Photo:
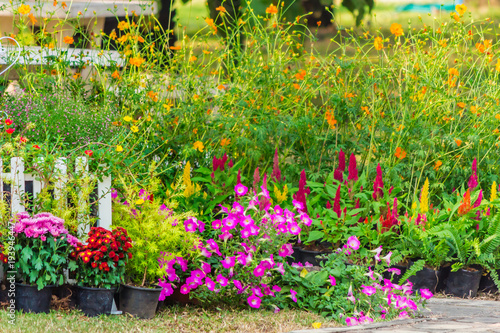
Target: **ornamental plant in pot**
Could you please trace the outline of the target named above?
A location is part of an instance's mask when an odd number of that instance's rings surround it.
[[[103,314],[110,314],[113,300],[118,285],[124,280],[125,268],[127,263],[132,256],[130,252],[131,244],[131,240],[125,229],[118,227],[111,231],[100,227],[92,227],[88,234],[87,244],[78,243],[77,247],[70,255],[76,267],[77,293],[77,307],[83,311],[87,316],[97,316]]]
[[[444,282],[449,272],[449,267],[442,267],[451,260],[450,253],[451,250],[446,239],[436,234],[440,229],[439,225],[448,219],[448,216],[434,209],[429,210],[427,199],[428,189],[428,181],[426,180],[419,204],[414,204],[410,212],[411,216],[406,214],[402,218],[402,222],[400,228],[399,249],[406,251],[409,258],[408,267],[408,278],[413,284],[413,290],[428,289],[434,292],[441,291],[444,287]]]
[[[53,286],[64,284],[64,269],[72,269],[76,268],[68,259],[68,254],[77,246],[78,240],[65,229],[63,220],[48,213],[40,213],[30,217],[28,212],[16,214],[13,230],[15,238],[14,254],[16,259],[14,266],[8,269],[17,272],[16,279],[16,309],[34,313],[49,312]]]
[[[285,261],[293,252],[290,240],[299,234],[303,225],[310,225],[311,221],[300,202],[294,201],[294,207],[290,210],[276,205],[272,208],[266,181],[267,177],[265,174],[258,194],[244,186],[239,178],[235,187],[235,200],[231,206],[220,206],[226,217],[215,220],[208,224],[191,216],[183,221],[183,226],[190,234],[203,236],[203,240],[198,247],[200,254],[194,258],[188,259],[167,252],[159,259],[164,271],[164,278],[161,284],[163,288],[162,298],[172,294],[179,289],[181,294],[190,295],[205,304],[212,303],[246,304],[253,308],[265,307],[278,310],[273,304],[273,300],[282,290],[276,283],[277,277],[283,275]]]
[[[134,245],[131,250],[133,255],[126,271],[127,283],[121,285],[118,301],[118,308],[124,312],[140,318],[151,318],[155,315],[162,288],[158,286],[158,281],[163,275],[163,271],[157,261],[163,252],[172,252],[179,256],[189,258],[199,251],[195,249],[199,242],[196,236],[185,231],[183,226],[179,222],[187,217],[187,213],[183,214],[177,214],[160,200],[154,198],[151,193],[155,193],[157,181],[153,179],[147,190],[130,187],[123,181],[124,197],[119,196],[117,191],[113,190],[113,219],[117,225],[126,227]]]
[[[488,217],[487,203],[479,204],[482,199],[482,191],[478,195],[474,211],[471,207],[465,207],[468,201],[470,204],[469,189],[464,196],[459,208],[457,217],[451,222],[439,226],[438,235],[445,238],[450,245],[455,262],[452,266],[452,270],[447,281],[445,292],[460,297],[475,297],[478,289],[482,273],[482,267],[487,268],[491,273],[496,283],[499,282],[494,269],[498,257],[498,253],[500,246],[500,213],[498,213],[492,218]]]

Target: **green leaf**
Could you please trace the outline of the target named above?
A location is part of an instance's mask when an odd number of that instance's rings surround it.
[[[309,236],[306,242],[307,243],[320,239],[322,239],[324,236],[324,232],[322,231],[312,230],[314,231],[310,231]]]

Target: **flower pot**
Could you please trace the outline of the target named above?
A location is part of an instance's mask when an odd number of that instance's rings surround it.
[[[498,291],[498,287],[495,284],[489,272],[485,275],[482,275],[479,286],[479,291],[481,291],[487,293],[494,293]],[[500,274],[500,270],[497,270],[497,274]]]
[[[175,288],[172,294],[173,295],[168,296],[164,301],[164,305],[166,306],[171,305],[184,305],[191,304],[198,305],[201,303],[196,299],[194,299],[189,296],[189,294],[184,294],[180,293],[180,288]]]
[[[417,291],[421,289],[429,289],[431,292],[436,293],[442,289],[446,273],[444,269],[435,270],[431,268],[425,267],[407,280],[413,283],[413,291]],[[413,264],[412,260],[409,262],[408,270]],[[405,282],[404,280],[400,282]]]
[[[45,286],[42,290],[38,290],[37,286],[16,283],[15,298],[15,306],[16,310],[27,312],[38,313],[49,313],[50,307],[50,303],[52,295],[52,290],[54,286]]]
[[[76,291],[77,301],[77,307],[89,317],[98,316],[102,314],[110,314],[115,291],[116,291],[116,288],[95,288],[78,286]]]
[[[301,259],[301,254],[300,247],[296,246],[293,246],[292,248],[294,252],[293,252],[292,256],[287,258],[287,262],[291,265],[293,263],[298,263],[302,262]]]
[[[390,272],[386,271],[383,274],[383,278],[386,279],[390,280],[391,282],[395,284],[399,284],[400,280],[400,279],[405,273],[407,269],[407,266],[399,265],[393,265],[388,268],[394,268],[399,269],[401,273],[400,275],[394,274]]]
[[[318,256],[331,253],[332,252],[319,251],[307,250],[300,248],[301,258],[301,263],[305,265],[307,262],[313,265],[314,266],[320,266],[320,262],[326,261],[326,259],[321,258],[317,258],[317,255]]]
[[[450,272],[446,285],[445,292],[446,294],[450,294],[458,297],[467,298],[475,297],[477,293],[482,274],[482,269],[473,270],[461,269],[455,272]]]
[[[161,287],[149,288],[136,287],[122,284],[120,290],[119,296],[118,309],[135,317],[143,319],[149,319],[154,317],[158,306],[158,301],[161,291]]]

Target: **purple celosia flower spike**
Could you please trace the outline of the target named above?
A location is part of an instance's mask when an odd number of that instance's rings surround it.
[[[340,200],[340,192],[342,183],[341,185],[340,183],[337,189],[336,194],[334,201],[333,210],[337,215],[340,219],[341,215]]]
[[[219,164],[221,171],[224,171],[225,165],[226,161],[227,163],[228,157],[226,153],[224,153],[224,154],[220,161],[220,166]]]
[[[232,160],[232,158],[228,163],[228,168],[231,169],[232,168],[234,164]]]
[[[477,166],[477,161],[475,158],[472,164],[472,174],[468,182],[468,185],[472,192],[478,185]]]
[[[373,192],[372,196],[374,200],[378,200],[383,197],[383,189],[384,183],[383,185],[382,170],[379,163],[377,166],[377,173],[373,186]]]
[[[253,185],[254,190],[257,191],[258,183],[259,185],[260,179],[259,168],[257,167],[254,172],[254,177],[253,175],[254,180]]]
[[[356,182],[358,179],[358,173],[356,159],[354,154],[351,154],[350,156],[348,170],[348,181],[354,180],[352,181]]]
[[[278,150],[276,147],[275,154],[273,160],[273,170],[271,176],[272,179],[276,182],[280,182],[281,180],[281,172],[279,168],[279,161]]]
[[[306,195],[311,191],[308,189],[306,189],[306,177],[305,170],[303,169],[300,176],[299,185],[299,190],[293,195],[293,199],[294,199],[299,202],[302,203],[305,212],[308,213],[306,199]]]
[[[339,161],[338,170],[340,170],[342,172],[346,171],[345,170],[346,165],[345,154],[342,149],[341,149],[339,153]]]

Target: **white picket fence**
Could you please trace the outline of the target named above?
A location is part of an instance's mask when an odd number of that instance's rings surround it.
[[[19,157],[13,157],[11,160],[11,172],[4,173],[2,160],[0,160],[0,193],[4,193],[4,182],[10,182],[10,187],[11,209],[13,215],[17,213],[27,211],[22,199],[26,189],[26,182],[32,182],[33,186],[33,199],[41,192],[42,187],[42,183],[34,177],[34,175],[25,173],[25,165],[23,159]],[[111,178],[112,177],[104,177],[102,181],[97,182],[97,195],[98,201],[97,212],[97,226],[110,229],[112,222]],[[51,181],[55,179],[54,186],[54,199],[61,199],[65,185],[68,180],[67,164],[65,158],[60,158],[56,160],[54,177]],[[82,156],[76,158],[75,169],[75,173],[84,177],[88,175],[89,170],[88,159]],[[81,214],[79,218],[84,223],[88,217]],[[36,163],[43,163],[42,158]],[[3,194],[0,200],[4,200]]]

